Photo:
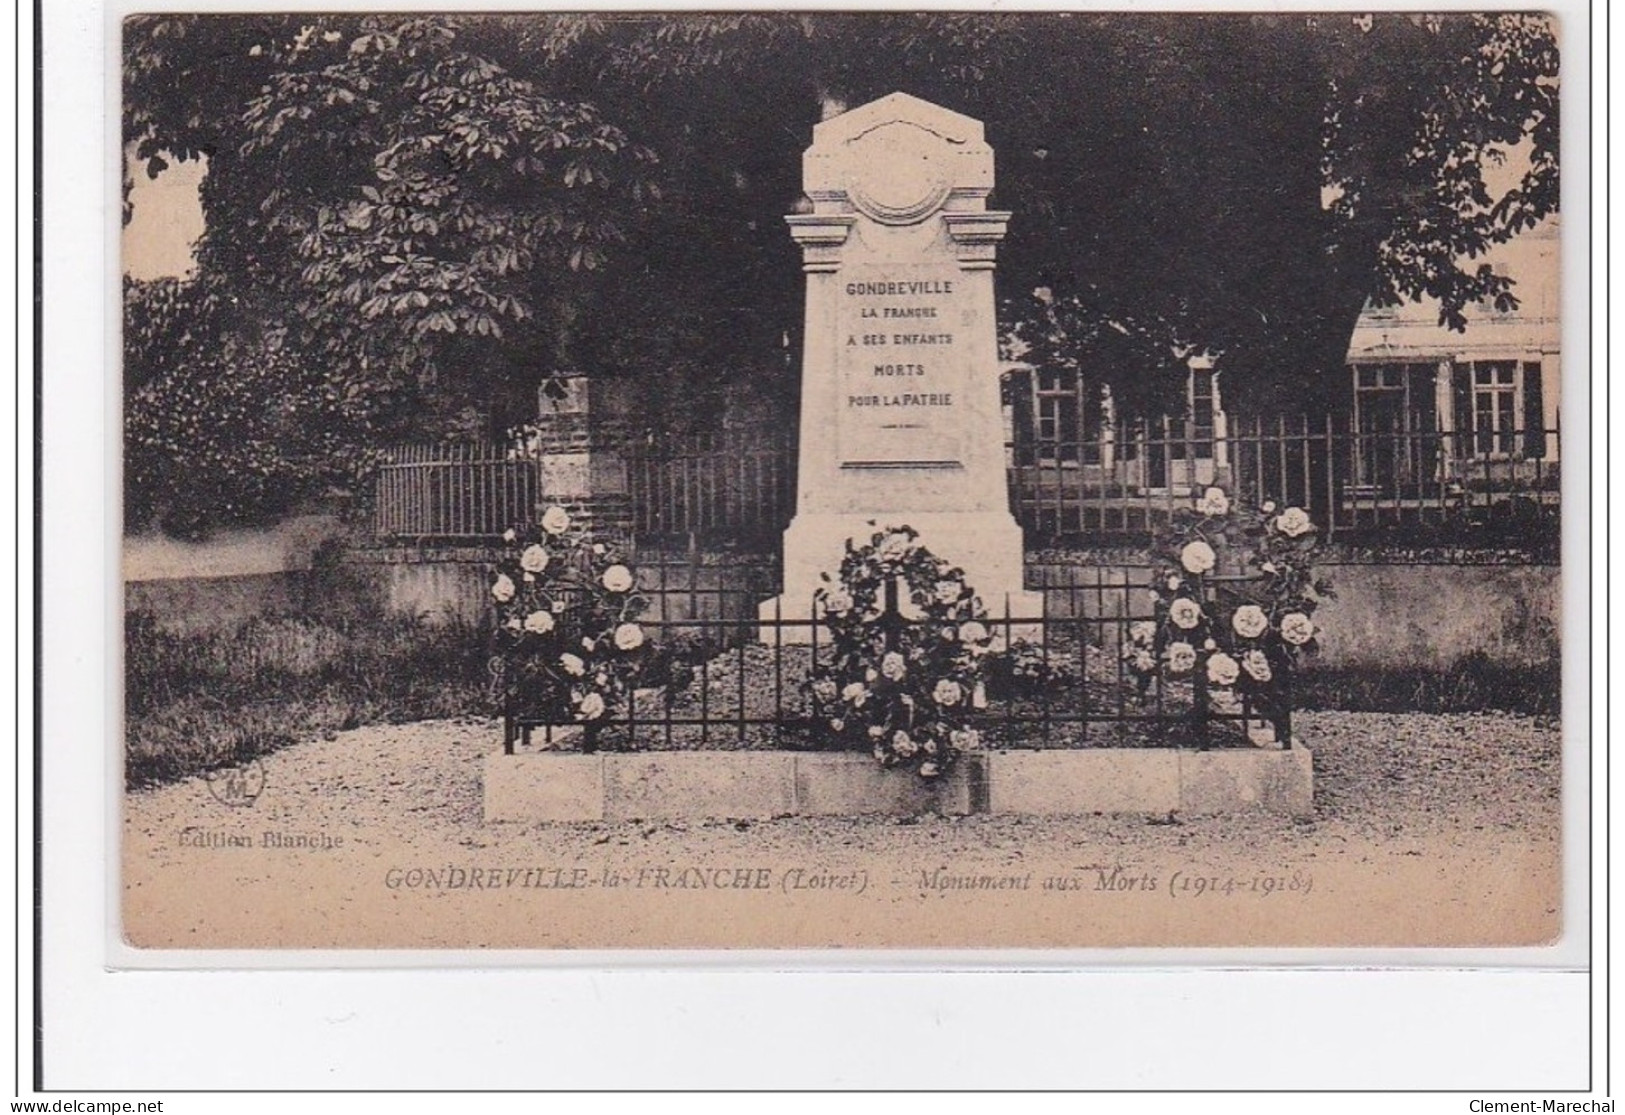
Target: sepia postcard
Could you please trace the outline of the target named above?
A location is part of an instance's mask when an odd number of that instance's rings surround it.
[[[1578,930],[1565,873],[1563,506],[1586,462],[1563,462],[1562,403],[1585,395],[1581,367],[1563,368],[1558,21],[1536,13],[759,13],[272,13],[131,15],[122,29],[123,714],[118,931],[130,950],[1480,948],[1551,946]]]

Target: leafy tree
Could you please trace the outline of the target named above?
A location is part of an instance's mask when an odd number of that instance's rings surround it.
[[[200,272],[217,277],[284,325],[294,350],[330,365],[350,390],[351,416],[381,438],[450,427],[471,400],[519,394],[495,342],[535,353],[558,332],[574,274],[597,268],[644,194],[643,166],[653,158],[587,103],[553,97],[465,42],[458,21],[435,17],[185,17],[134,17],[126,27],[126,138],[152,169],[166,156],[210,159],[202,195],[207,230],[198,250]]]
[[[178,537],[200,537],[216,526],[255,523],[289,512],[310,498],[349,488],[368,462],[345,418],[345,388],[320,365],[291,350],[280,330],[255,328],[240,319],[227,326],[208,284],[165,280],[125,283],[124,500],[126,529],[136,531],[155,525]]]

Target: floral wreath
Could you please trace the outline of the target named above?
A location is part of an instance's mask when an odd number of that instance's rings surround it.
[[[1290,710],[1287,681],[1304,657],[1317,651],[1319,629],[1312,618],[1320,601],[1334,596],[1329,582],[1315,577],[1312,566],[1319,549],[1317,528],[1303,509],[1294,506],[1278,511],[1274,500],[1253,509],[1235,503],[1222,488],[1209,487],[1192,509],[1177,510],[1153,547],[1154,618],[1132,623],[1122,654],[1143,695],[1159,677],[1198,677],[1220,703],[1231,693],[1264,719],[1280,725]],[[1235,576],[1220,576],[1225,564],[1235,571]]]
[[[647,655],[645,631],[637,620],[648,604],[636,591],[636,575],[616,547],[577,528],[564,508],[551,505],[537,524],[506,531],[503,537],[509,551],[497,565],[490,590],[496,609],[494,674],[499,678],[503,713],[545,723],[581,723],[587,728],[586,747],[595,747],[597,725],[627,696]]]
[[[878,530],[866,544],[857,546],[849,539],[836,583],[826,572],[814,603],[832,637],[834,660],[818,666],[807,685],[815,716],[824,722],[836,739],[856,749],[870,749],[883,767],[905,767],[930,780],[947,773],[962,754],[980,747],[980,733],[971,726],[972,708],[983,703],[984,666],[993,641],[984,609],[961,571],[919,544],[917,531],[906,526]]]

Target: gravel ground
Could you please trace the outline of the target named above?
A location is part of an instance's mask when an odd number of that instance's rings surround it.
[[[496,721],[446,721],[364,728],[292,747],[265,758],[265,791],[252,809],[227,809],[212,800],[201,778],[126,795],[124,916],[131,940],[152,945],[468,945],[969,944],[1301,943],[1322,944],[1528,943],[1552,936],[1558,907],[1560,733],[1554,724],[1503,714],[1445,715],[1320,712],[1301,714],[1294,725],[1315,755],[1315,815],[1293,820],[1258,812],[1212,817],[785,818],[768,821],[614,822],[566,825],[482,824],[480,770],[501,736]],[[713,901],[704,908],[664,899],[657,919],[638,901],[559,907],[550,923],[518,912],[518,897],[471,896],[460,906],[378,885],[389,864],[452,864],[473,857],[474,862],[583,864],[593,869],[702,862],[799,864],[814,872],[863,872],[872,902],[846,910],[832,929],[792,900],[746,913]],[[988,900],[945,921],[923,902],[966,897],[926,893],[921,870],[961,867],[1086,878],[1104,865],[1123,865],[1168,884],[1177,872],[1198,869],[1222,877],[1298,873],[1319,888],[1291,918],[1260,921],[1262,907],[1196,915],[1186,906],[1124,904],[1085,925],[1022,915]],[[223,834],[292,831],[345,839],[339,852],[224,852],[188,846],[177,835],[188,830]]]

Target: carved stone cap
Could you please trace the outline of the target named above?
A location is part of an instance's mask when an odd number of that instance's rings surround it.
[[[814,126],[812,146],[803,154],[804,188],[818,214],[854,212],[883,225],[917,225],[943,209],[970,212],[983,210],[994,181],[993,151],[985,142],[982,122],[899,91]]]

